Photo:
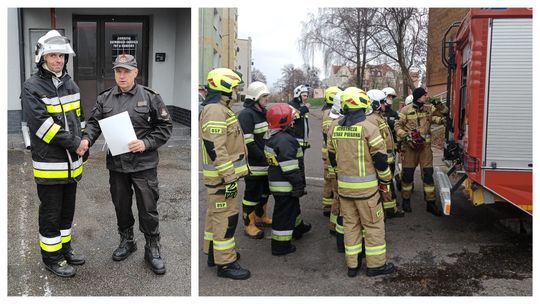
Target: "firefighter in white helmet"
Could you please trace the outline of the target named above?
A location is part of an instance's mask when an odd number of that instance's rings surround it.
[[[55,30],[51,30],[38,40],[35,51],[35,62],[39,71],[24,82],[22,94],[22,104],[31,135],[33,172],[40,201],[39,212],[39,236],[42,259],[47,269],[56,275],[63,277],[72,277],[77,273],[73,265],[83,265],[86,259],[80,254],[76,254],[72,247],[72,224],[74,216],[77,184],[82,177],[83,165],[83,157],[87,157],[87,150],[81,148],[82,129],[86,126],[81,106],[79,88],[67,73],[66,65],[70,55],[75,55],[68,39]]]
[[[393,136],[391,131],[383,116],[384,111],[386,104],[386,95],[383,91],[374,89],[367,92],[368,97],[370,98],[372,113],[367,116],[367,120],[376,126],[377,126],[383,139],[385,140],[388,163],[391,168],[393,168],[395,163],[395,146]],[[403,211],[399,210],[396,201],[396,194],[393,179],[388,186],[388,192],[381,192],[381,198],[383,203],[383,207],[385,211],[386,218],[403,217],[404,215]],[[392,174],[393,177],[393,171],[391,170]]]
[[[242,201],[245,234],[251,238],[260,239],[264,237],[264,232],[255,225],[272,226],[272,220],[267,216],[266,207],[270,192],[268,182],[268,164],[264,153],[265,139],[268,129],[268,125],[265,115],[270,92],[265,84],[256,80],[248,86],[244,103],[244,108],[238,115],[238,120],[244,134],[244,142],[248,150],[248,163],[250,168],[250,172],[245,178],[245,188],[244,197]]]
[[[353,277],[357,275],[361,266],[362,238],[362,228],[365,228],[365,252],[367,264],[367,276],[385,275],[395,271],[394,265],[386,262],[386,251],[384,213],[379,197],[379,189],[387,189],[392,177],[387,162],[386,146],[378,128],[366,120],[365,112],[369,105],[369,98],[363,90],[352,87],[344,91],[341,98],[344,116],[333,129],[329,130],[328,156],[332,165],[337,168],[338,191],[340,196],[340,206],[344,221],[346,263],[348,267],[348,276]]]

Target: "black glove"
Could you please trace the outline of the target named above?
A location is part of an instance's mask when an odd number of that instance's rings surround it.
[[[234,198],[237,196],[238,190],[238,183],[235,181],[231,183],[226,185],[225,186],[225,199]]]

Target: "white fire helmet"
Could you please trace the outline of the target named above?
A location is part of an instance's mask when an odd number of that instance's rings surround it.
[[[72,48],[70,44],[70,40],[62,35],[56,30],[52,30],[47,32],[44,36],[40,37],[37,43],[35,51],[35,63],[39,63],[41,57],[47,54],[52,53],[59,53],[71,55],[75,56],[75,53]]]
[[[390,95],[396,97],[397,97],[397,95],[395,91],[392,87],[385,87],[387,88],[383,88],[382,90],[386,95],[386,96]]]
[[[256,81],[250,84],[247,89],[246,95],[245,99],[252,99],[250,100],[258,101],[262,96],[271,94],[270,93],[270,92],[266,85],[262,82]]]
[[[309,91],[309,86],[304,85],[300,85],[296,87],[293,92],[294,94],[293,93],[294,98],[299,98],[302,93],[308,93]]]
[[[341,99],[342,91],[338,91],[335,95],[333,99],[334,102],[330,111],[329,116],[332,119],[336,119],[341,117],[342,116],[341,111]]]
[[[404,103],[406,104],[404,105],[407,105],[413,102],[413,95],[408,95],[410,96],[407,96]]]

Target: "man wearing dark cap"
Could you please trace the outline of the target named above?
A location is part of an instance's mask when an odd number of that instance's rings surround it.
[[[105,118],[127,111],[133,125],[137,138],[128,144],[129,153],[113,156],[108,152],[107,157],[107,167],[110,173],[109,181],[111,194],[116,213],[118,228],[121,238],[119,246],[113,253],[112,258],[116,261],[124,260],[137,249],[133,231],[134,219],[131,208],[133,192],[135,192],[139,219],[139,230],[144,233],[146,239],[145,252],[145,260],[156,274],[165,274],[165,266],[160,250],[159,216],[157,209],[157,203],[159,196],[157,173],[157,168],[159,157],[157,149],[168,141],[172,131],[172,122],[166,106],[159,94],[151,89],[136,83],[135,79],[138,73],[136,58],[130,55],[119,55],[113,64],[116,86],[100,93],[90,119],[88,121],[82,142],[90,146],[95,143],[101,132],[98,121]]]
[[[403,143],[401,146],[402,168],[402,196],[403,200],[402,205],[404,212],[412,212],[410,201],[413,188],[413,180],[415,168],[420,164],[422,172],[424,196],[427,211],[437,216],[441,216],[441,212],[435,204],[435,191],[433,177],[433,156],[431,146],[431,123],[441,124],[445,124],[446,120],[443,115],[447,113],[448,109],[444,104],[440,104],[436,107],[430,104],[426,104],[428,93],[424,88],[418,87],[413,92],[413,102],[402,108],[399,114],[399,119],[395,124],[395,131],[396,135]]]

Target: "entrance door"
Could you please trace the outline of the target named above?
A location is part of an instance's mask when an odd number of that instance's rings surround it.
[[[136,58],[139,70],[139,74],[136,79],[137,83],[147,86],[148,48],[148,17],[144,16],[74,16],[73,25],[75,55],[74,60],[74,77],[81,90],[81,101],[85,116],[89,116],[99,93],[115,85],[114,72],[111,65],[119,54],[130,54]]]

